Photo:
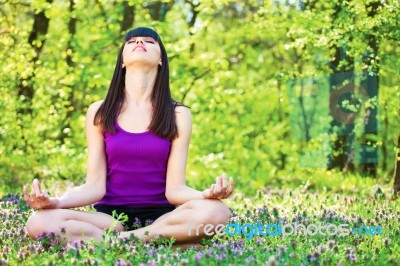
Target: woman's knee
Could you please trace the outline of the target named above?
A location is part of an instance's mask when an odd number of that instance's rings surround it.
[[[219,200],[214,200],[208,199],[206,200],[195,200],[188,202],[189,204],[188,208],[195,209],[199,211],[198,213],[201,215],[201,219],[203,224],[211,224],[215,225],[220,224],[226,224],[229,220],[231,216],[231,212],[228,206],[223,203],[223,202]]]
[[[61,232],[61,228],[69,227],[67,221],[78,221],[93,225],[95,227],[102,230],[107,229],[113,226],[116,231],[123,231],[123,227],[121,223],[113,224],[114,220],[111,216],[101,213],[91,213],[79,212],[70,210],[58,209],[49,209],[47,210],[40,210],[36,212],[29,217],[27,221],[26,226],[28,233],[31,238],[36,239],[43,233],[50,233],[52,232],[57,234]]]
[[[30,237],[34,239],[36,239],[42,234],[46,231],[47,233],[49,228],[46,228],[46,224],[48,225],[51,220],[50,218],[49,220],[49,211],[51,210],[39,210],[31,215],[28,219],[26,225],[27,230]]]
[[[231,212],[228,206],[221,201],[217,200],[215,200],[210,207],[209,218],[211,223],[215,225],[220,224],[227,224],[231,216]]]

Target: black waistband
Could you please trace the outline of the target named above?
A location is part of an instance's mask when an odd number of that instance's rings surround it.
[[[173,205],[163,205],[149,206],[131,207],[123,205],[96,205],[93,207],[97,210],[101,209],[104,210],[131,210],[129,211],[136,210],[151,210],[170,209],[174,209],[177,207]]]

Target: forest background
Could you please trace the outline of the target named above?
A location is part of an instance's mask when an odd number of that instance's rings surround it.
[[[0,196],[8,192],[20,192],[22,185],[36,178],[48,183],[57,180],[69,180],[79,185],[85,179],[87,151],[84,128],[85,114],[90,104],[105,97],[115,66],[117,52],[127,31],[135,26],[150,26],[158,31],[166,47],[170,62],[170,78],[173,98],[191,107],[193,126],[187,170],[188,184],[198,189],[206,189],[222,171],[234,177],[237,190],[249,195],[269,187],[304,187],[339,192],[357,192],[362,187],[372,187],[376,193],[382,186],[400,191],[399,161],[400,133],[400,98],[399,75],[400,7],[398,1],[294,1],[221,0],[215,1],[141,1],[105,0],[71,1],[51,0],[11,1],[0,0],[0,7],[0,94]]]

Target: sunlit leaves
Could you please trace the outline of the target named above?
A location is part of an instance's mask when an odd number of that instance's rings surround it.
[[[353,57],[356,69],[366,69],[375,74],[374,70],[380,68],[380,90],[378,99],[368,103],[381,108],[382,135],[378,135],[379,146],[391,148],[399,127],[398,90],[398,43],[399,37],[397,1],[383,2],[375,16],[371,17],[365,1],[306,1],[302,2],[268,1],[164,1],[171,8],[166,11],[165,22],[152,21],[150,4],[145,1],[128,1],[135,7],[134,26],[149,25],[156,28],[162,38],[170,58],[170,78],[173,97],[191,107],[193,118],[193,130],[190,149],[187,176],[189,183],[201,189],[223,171],[238,179],[255,180],[253,185],[245,188],[254,189],[286,171],[299,168],[298,155],[304,151],[304,144],[292,137],[293,129],[290,119],[293,109],[288,99],[287,82],[292,79],[328,75],[331,70],[327,64],[337,56],[332,47],[339,44],[345,46],[347,55]],[[17,173],[26,181],[35,176],[44,176],[61,172],[63,176],[78,180],[84,178],[86,141],[84,131],[85,112],[91,103],[104,98],[115,66],[116,57],[124,32],[119,32],[123,13],[123,1],[75,1],[74,10],[70,12],[69,1],[54,1],[50,4],[44,0],[36,0],[29,2],[8,2],[1,6],[0,31],[1,98],[0,105],[5,114],[0,117],[0,147],[2,168],[7,180],[12,180]],[[34,42],[32,48],[27,41],[31,31],[33,13],[43,11],[50,20],[49,32]],[[34,96],[32,102],[18,91],[20,85],[33,86]],[[379,54],[373,54],[368,44],[369,36],[375,36],[379,42]],[[74,34],[69,33],[68,24],[71,18],[77,18],[77,28]],[[43,50],[35,63],[36,52],[34,48],[44,44]],[[32,114],[18,113],[19,108],[32,107]],[[69,56],[74,66],[69,66],[66,61]],[[329,123],[320,118],[319,123]]]

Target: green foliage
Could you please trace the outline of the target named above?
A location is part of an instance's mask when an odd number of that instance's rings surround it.
[[[3,113],[0,117],[0,192],[13,190],[36,177],[43,178],[69,179],[74,182],[82,182],[85,176],[86,158],[86,144],[84,130],[85,113],[89,105],[105,96],[113,71],[117,53],[124,33],[121,29],[125,7],[134,6],[134,19],[132,26],[148,25],[157,28],[169,53],[173,97],[192,107],[193,129],[187,175],[190,186],[203,189],[213,181],[217,175],[224,171],[235,178],[237,187],[248,194],[268,184],[279,184],[290,181],[289,175],[303,175],[317,167],[323,167],[329,150],[329,136],[323,134],[311,141],[298,140],[300,127],[291,120],[299,111],[292,101],[289,83],[303,78],[327,76],[332,72],[327,63],[334,60],[333,46],[346,46],[346,56],[354,59],[354,70],[377,71],[380,79],[379,96],[376,102],[379,109],[379,131],[373,141],[380,151],[379,175],[388,181],[393,169],[395,143],[399,130],[399,109],[398,42],[400,38],[398,4],[394,1],[388,1],[374,9],[372,1],[308,1],[287,3],[283,1],[166,1],[151,3],[144,1],[71,1],[53,1],[35,0],[28,3],[16,1],[2,3],[0,7],[0,66],[3,71],[0,80],[0,107]],[[34,17],[42,11],[49,20],[49,27],[46,33],[29,42],[34,26]],[[326,112],[315,120],[324,125],[329,125],[327,102],[318,102],[319,114]],[[372,36],[377,40],[379,47],[378,54],[373,54],[369,42]],[[316,88],[323,97],[327,92],[325,84]],[[344,69],[350,64],[342,59],[338,68]],[[325,148],[313,155],[319,145]],[[309,101],[306,106],[313,109],[313,102]],[[320,162],[311,161],[316,157],[322,157]],[[360,127],[358,136],[365,134]]]

